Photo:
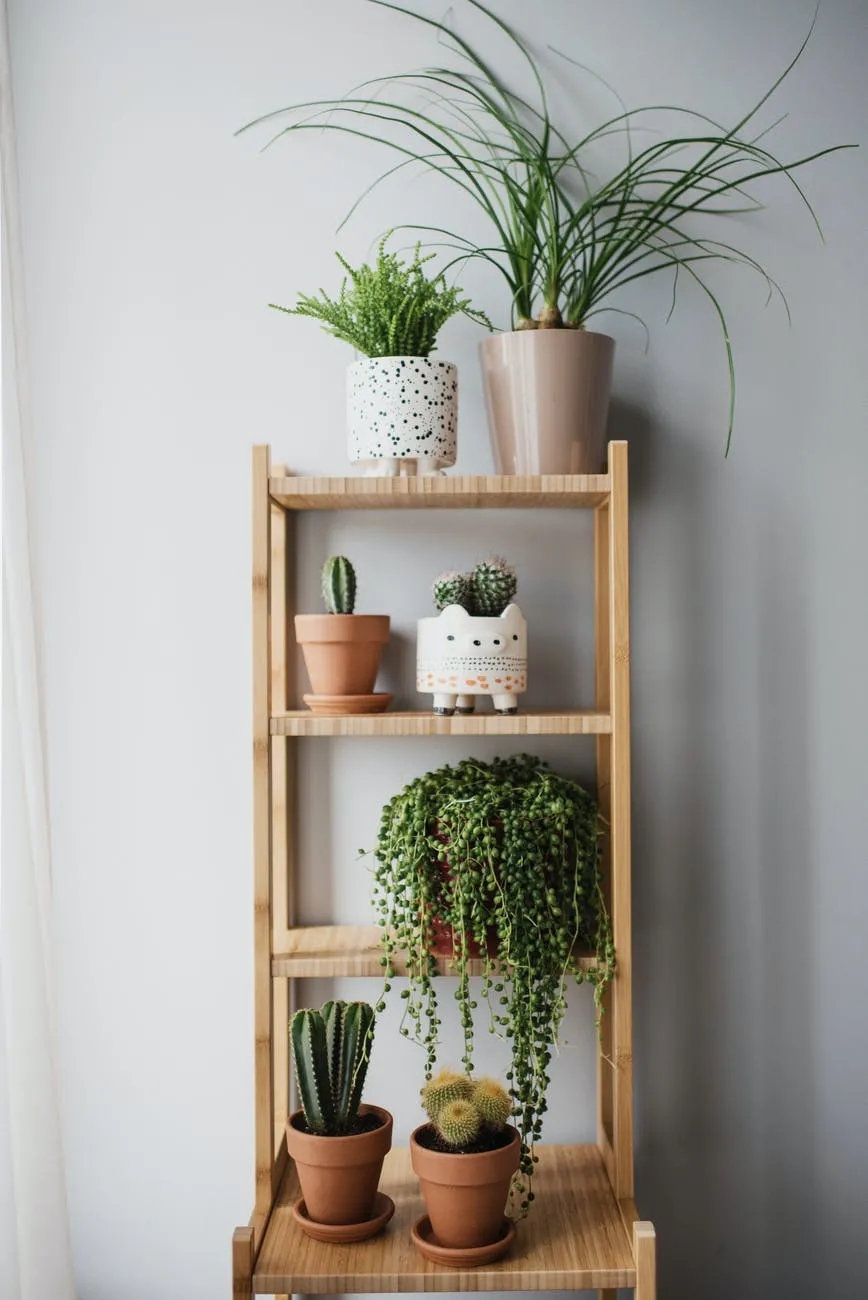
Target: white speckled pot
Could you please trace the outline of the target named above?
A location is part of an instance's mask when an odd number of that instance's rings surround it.
[[[478,695],[491,695],[495,711],[502,713],[517,713],[518,697],[527,686],[527,625],[519,607],[511,603],[499,617],[472,616],[460,605],[448,605],[438,616],[419,620],[417,646],[417,691],[433,694],[433,711],[438,714],[473,713]]]
[[[412,356],[365,358],[350,366],[348,372],[348,420],[350,460],[380,474],[429,473],[454,465],[456,457],[458,397],[457,368],[453,363]]]

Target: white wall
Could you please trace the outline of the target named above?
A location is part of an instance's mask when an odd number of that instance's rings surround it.
[[[343,349],[307,322],[282,319],[263,305],[334,281],[335,224],[378,165],[375,151],[332,138],[286,141],[265,155],[233,130],[261,111],[436,57],[435,46],[411,26],[358,0],[10,0],[36,432],[37,541],[43,615],[67,1159],[76,1268],[81,1300],[209,1300],[228,1293],[229,1234],[252,1208],[249,693],[249,447],[264,440],[296,470],[343,472]],[[722,461],[727,391],[714,319],[689,293],[667,328],[668,285],[645,280],[629,304],[653,324],[652,351],[622,317],[607,318],[618,340],[612,434],[630,438],[632,479],[638,1196],[660,1231],[662,1296],[848,1300],[865,1276],[867,957],[861,918],[868,833],[864,664],[868,375],[865,234],[868,186],[864,151],[822,162],[805,178],[825,225],[825,249],[784,184],[769,190],[770,211],[733,232],[787,287],[793,328],[743,273],[720,275],[738,356],[738,421],[732,458]],[[339,547],[356,559],[364,609],[391,611],[397,631],[385,678],[407,700],[412,692],[410,635],[434,571],[501,548],[518,564],[531,627],[551,616],[553,636],[536,639],[532,704],[590,699],[589,521],[533,516],[315,518],[303,530],[304,596],[313,606],[320,558]],[[631,102],[682,101],[731,121],[769,85],[807,28],[812,0],[734,0],[726,5],[546,2],[533,5],[534,32],[612,79]],[[312,742],[305,861],[320,883],[304,900],[306,920],[364,914],[367,883],[354,851],[373,839],[380,803],[411,775],[467,751],[459,742]],[[866,137],[867,10],[860,0],[825,0],[809,51],[780,96],[778,148],[786,155]],[[455,196],[421,180],[377,195],[338,241],[355,258],[384,227],[422,215],[462,224]],[[550,1137],[591,1132],[592,1038],[584,997],[570,1020],[575,1047],[559,1065]],[[448,327],[441,352],[461,364],[461,469],[490,470],[471,325]],[[370,1089],[410,1125],[420,1057],[383,1028]],[[571,771],[590,773],[591,747],[553,741],[533,746]],[[610,108],[599,86],[585,81],[570,110],[576,125]],[[476,271],[466,281],[485,307],[504,318],[498,289]],[[529,6],[504,0],[497,11],[527,21]],[[473,745],[482,757],[508,746]]]

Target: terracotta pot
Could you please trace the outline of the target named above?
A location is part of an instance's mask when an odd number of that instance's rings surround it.
[[[381,615],[367,615],[316,614],[295,616],[296,638],[302,649],[311,686],[315,695],[367,695],[373,692],[383,647],[389,637],[390,617]]]
[[[311,1219],[324,1224],[360,1224],[372,1217],[383,1161],[392,1143],[393,1118],[389,1112],[379,1107],[362,1105],[359,1114],[376,1114],[383,1121],[379,1128],[359,1135],[340,1137],[322,1136],[304,1132],[295,1126],[295,1121],[304,1116],[302,1111],[295,1112],[286,1122],[287,1152],[295,1162],[307,1213]]]
[[[615,340],[605,335],[577,329],[530,329],[493,335],[481,343],[482,369],[495,467],[498,474],[514,475],[598,473],[604,468],[605,438]]]
[[[512,1142],[498,1150],[473,1154],[453,1154],[428,1149],[417,1141],[417,1136],[428,1124],[414,1130],[410,1141],[412,1166],[419,1178],[436,1244],[454,1248],[474,1247],[492,1243],[502,1235],[504,1212],[512,1178],[519,1166],[520,1144],[517,1131],[512,1127]]]

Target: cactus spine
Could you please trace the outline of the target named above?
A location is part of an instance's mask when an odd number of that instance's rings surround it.
[[[511,1099],[506,1091],[496,1080],[485,1077],[476,1082],[472,1098],[472,1103],[486,1125],[497,1130],[503,1129],[510,1119],[513,1107]]]
[[[439,1136],[451,1147],[462,1148],[471,1145],[478,1136],[482,1123],[481,1118],[472,1101],[459,1099],[450,1102],[440,1110],[434,1123]]]
[[[327,613],[348,615],[354,612],[356,593],[356,577],[354,568],[350,561],[342,556],[332,556],[325,562],[322,573],[322,591]]]
[[[357,1116],[368,1066],[374,1027],[374,1012],[370,1005],[360,1002],[330,1001],[319,1010],[307,1009],[296,1011],[290,1022],[290,1037],[299,1091],[306,1122],[314,1133],[337,1135],[346,1131]]]
[[[433,1122],[445,1106],[457,1100],[468,1100],[473,1094],[473,1083],[467,1077],[447,1069],[442,1069],[438,1075],[426,1082],[421,1091],[422,1105]]]
[[[473,601],[473,613],[481,616],[496,617],[500,616],[516,595],[517,585],[515,572],[500,556],[478,562],[474,569],[470,579]]]
[[[468,576],[455,571],[448,571],[441,574],[433,583],[433,595],[436,608],[441,611],[448,606],[453,604],[462,606],[470,612],[470,585]]]

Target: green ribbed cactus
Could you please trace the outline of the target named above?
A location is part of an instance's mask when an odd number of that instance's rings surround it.
[[[458,1099],[448,1103],[437,1114],[434,1124],[438,1134],[451,1147],[460,1148],[470,1146],[478,1136],[482,1123],[481,1117],[472,1101]]]
[[[469,576],[455,571],[446,571],[434,580],[432,591],[436,608],[441,611],[448,606],[454,604],[462,606],[469,612],[471,611],[471,593]]]
[[[342,556],[332,556],[325,562],[322,572],[322,591],[327,613],[346,615],[352,614],[355,606],[356,590],[356,577],[354,568],[350,561]]]
[[[474,1086],[470,1078],[448,1069],[442,1069],[438,1075],[426,1082],[421,1091],[422,1105],[433,1122],[445,1106],[456,1100],[468,1100],[473,1094]]]
[[[311,1131],[323,1135],[339,1135],[347,1131],[357,1116],[368,1066],[374,1030],[374,1010],[368,1003],[332,1001],[324,1004],[320,1010],[304,1009],[296,1012],[290,1022],[290,1038],[296,1077],[305,1118]]]
[[[498,1130],[503,1129],[512,1115],[513,1105],[510,1096],[497,1080],[484,1077],[475,1082],[471,1101],[483,1121],[488,1127]]]
[[[470,582],[472,601],[472,613],[480,616],[499,617],[515,597],[517,586],[515,571],[500,557],[493,557],[477,563],[470,577]]]

